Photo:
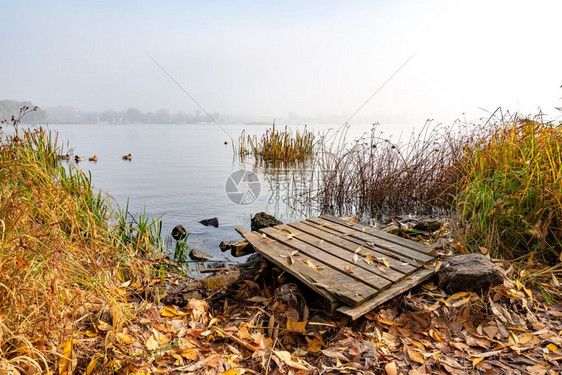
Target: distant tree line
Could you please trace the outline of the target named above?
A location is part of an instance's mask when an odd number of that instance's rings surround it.
[[[72,107],[50,107],[46,108],[50,121],[55,122],[91,122],[114,123],[141,123],[160,124],[179,123],[190,124],[213,121],[207,115],[197,110],[192,113],[187,113],[182,111],[173,113],[166,109],[161,109],[155,112],[143,112],[136,108],[128,108],[127,110],[121,111],[110,109],[99,111],[86,111],[76,110]],[[212,117],[221,118],[220,114],[214,112]]]
[[[182,124],[193,124],[213,121],[202,111],[196,110],[192,113],[187,113],[182,111],[173,113],[166,109],[161,109],[155,112],[143,112],[136,108],[129,108],[123,111],[119,111],[110,109],[99,111],[89,111],[77,110],[70,106],[43,107],[39,106],[38,110],[25,116],[23,123],[55,123],[59,122],[70,123],[76,123],[87,122],[96,123],[100,122],[111,123],[140,123],[163,124],[175,123]],[[36,104],[29,101],[0,100],[0,120],[5,119],[10,120],[12,116],[18,116],[20,108],[26,106],[33,108]],[[220,121],[228,121],[231,119],[226,118],[215,111],[211,116]]]
[[[36,105],[29,101],[1,100],[0,103],[0,121],[5,119],[9,121],[14,115],[17,119],[21,108],[24,107],[34,108]],[[48,115],[46,111],[40,108],[36,109],[38,110],[29,113],[21,120],[25,123],[45,123],[48,119]]]

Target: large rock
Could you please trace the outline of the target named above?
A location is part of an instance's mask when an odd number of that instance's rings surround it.
[[[503,271],[482,254],[471,254],[467,255],[462,255],[451,257],[444,261],[437,273],[439,282],[439,287],[449,293],[454,293],[464,291],[482,292],[487,290],[492,286],[497,285],[503,282],[504,276]]]
[[[271,227],[276,225],[283,224],[282,222],[275,218],[275,217],[264,212],[258,212],[251,220],[251,230],[253,231],[257,231],[262,228]]]

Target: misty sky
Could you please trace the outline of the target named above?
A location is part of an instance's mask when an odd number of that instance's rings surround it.
[[[3,1],[1,28],[3,57],[0,61],[0,99],[30,100],[41,106],[70,105],[83,110],[123,109],[135,107],[145,111],[164,109],[191,112],[197,108],[148,57],[149,52],[207,111],[284,118],[291,112],[306,116],[351,115],[411,54],[416,55],[359,114],[372,122],[419,123],[430,117],[446,124],[466,112],[468,118],[478,118],[499,107],[535,114],[539,105],[546,114],[557,115],[554,106],[562,106],[561,1],[325,1],[318,1],[28,1]]]

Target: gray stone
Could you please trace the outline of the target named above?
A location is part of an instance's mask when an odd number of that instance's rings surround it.
[[[437,273],[440,288],[448,293],[454,293],[464,291],[472,291],[480,293],[486,291],[491,287],[499,284],[503,282],[504,276],[502,269],[496,266],[487,258],[481,254],[471,254],[450,257],[443,262]]]
[[[264,212],[258,212],[251,220],[251,230],[253,231],[257,231],[262,228],[271,227],[276,225],[283,224],[282,222],[275,218],[275,217]]]

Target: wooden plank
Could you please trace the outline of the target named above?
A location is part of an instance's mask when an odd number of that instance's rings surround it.
[[[292,264],[288,255],[294,250],[275,240],[264,238],[262,234],[246,231],[241,228],[236,228],[243,237],[247,239],[257,252],[261,254],[269,260],[287,271],[317,292],[330,300],[336,298],[351,306],[357,306],[367,298],[375,294],[377,289],[371,288],[364,284],[360,284],[354,279],[345,274],[328,267],[316,270],[306,265],[300,260],[296,259]]]
[[[391,281],[381,276],[381,272],[378,273],[372,272],[358,264],[354,264],[352,260],[352,253],[332,245],[324,243],[318,247],[318,239],[296,230],[285,225],[279,225],[274,228],[264,228],[259,231],[268,234],[268,237],[273,238],[287,246],[299,251],[299,253],[315,260],[315,264],[321,264],[326,267],[330,267],[347,274],[358,282],[366,284],[373,288],[380,290],[387,288],[391,285]],[[287,237],[287,232],[280,231],[280,229],[286,229],[290,231],[294,237],[290,240]],[[341,254],[343,251],[345,258],[336,256],[336,254]],[[353,271],[351,272],[346,271],[346,266]],[[403,278],[403,274],[398,273],[398,277]],[[373,265],[366,265],[377,270]]]
[[[419,270],[408,276],[404,279],[378,294],[373,298],[356,307],[342,306],[336,310],[348,316],[353,320],[357,319],[380,305],[423,282],[431,277],[435,273],[433,264],[431,264],[429,269],[424,268]]]
[[[322,231],[327,234],[330,234],[354,243],[357,245],[362,245],[367,247],[370,249],[375,249],[378,251],[383,253],[387,258],[394,259],[404,266],[409,265],[411,268],[411,273],[420,266],[423,262],[417,260],[401,252],[396,250],[401,248],[397,245],[389,242],[385,242],[378,240],[374,242],[372,240],[367,240],[351,236],[352,230],[346,228],[344,232],[335,228],[336,224],[330,222],[328,226],[322,225],[323,221],[318,222],[305,220],[305,221],[300,222],[306,225]]]
[[[423,254],[429,255],[435,258],[435,256],[429,252],[430,247],[421,244],[417,242],[400,237],[374,228],[368,225],[364,225],[343,220],[340,219],[331,215],[322,215],[319,217],[336,223],[337,223],[356,230],[362,232],[363,230],[367,233],[371,234],[376,237],[395,243],[419,252]]]
[[[403,255],[406,259],[414,260],[423,264],[436,258],[427,251],[421,252],[423,251],[412,249],[413,246],[417,247],[422,246],[412,241],[402,239],[396,236],[393,236],[402,240],[414,243],[416,245],[405,246],[401,243],[393,242],[379,236],[376,229],[365,226],[365,230],[354,228],[334,221],[319,221],[311,219],[306,220],[321,227],[323,226],[327,226],[331,229],[339,232],[348,236],[378,245],[380,245],[396,255]],[[356,224],[344,222],[347,224],[356,225]]]
[[[429,252],[430,247],[424,245],[418,242],[387,233],[367,225],[345,221],[330,215],[321,215],[320,220],[325,220],[329,222],[345,228],[354,230],[354,233],[366,233],[374,237],[379,239],[379,241],[384,241],[398,245],[417,252],[425,256],[434,258],[436,257]]]
[[[374,257],[386,259],[392,269],[382,271],[373,264],[370,265],[359,259],[359,264],[368,270],[380,275],[391,280],[397,280],[417,269],[417,265],[413,266],[388,256],[383,252],[366,244],[366,242],[357,243],[349,240],[316,228],[303,222],[298,222],[289,224],[290,227],[298,230],[306,234],[298,238],[313,245],[318,244],[321,240],[324,241],[325,251],[328,251],[337,256],[347,260],[352,258],[359,246],[363,246],[363,250],[359,252],[360,254],[371,253]]]

